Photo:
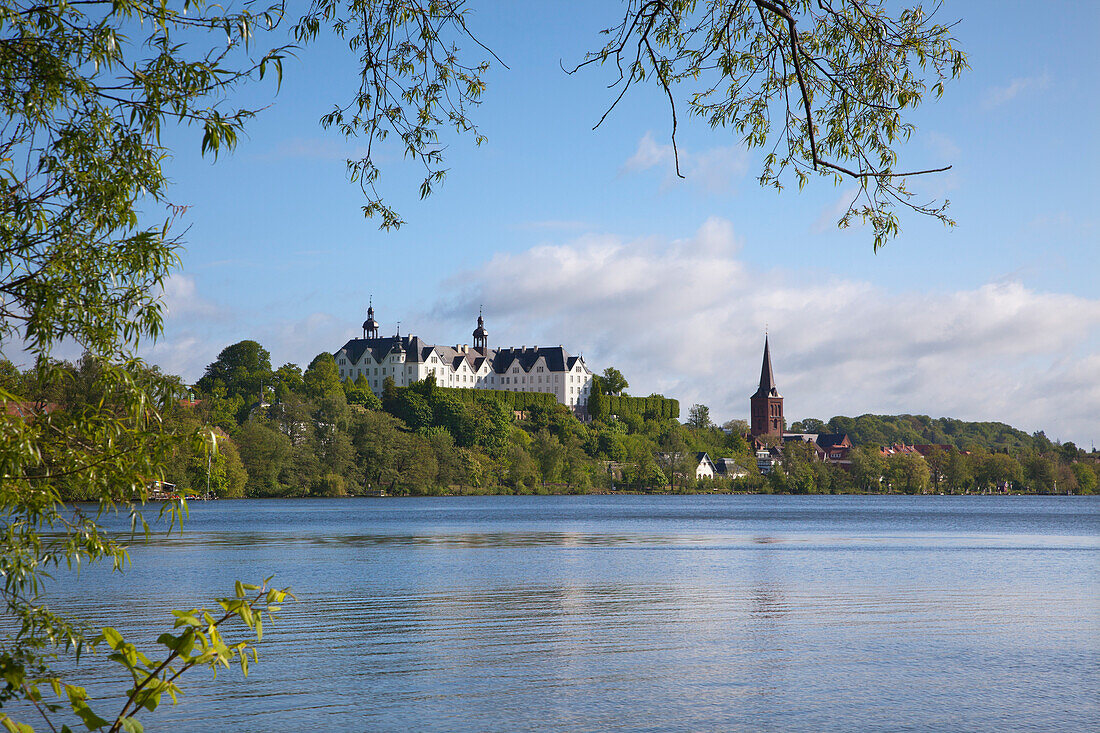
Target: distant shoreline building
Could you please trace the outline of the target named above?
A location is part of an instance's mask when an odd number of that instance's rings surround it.
[[[579,412],[586,409],[592,386],[592,374],[580,356],[571,355],[562,347],[528,347],[492,349],[488,347],[488,336],[483,317],[479,314],[473,335],[473,345],[442,346],[428,343],[417,336],[403,336],[381,337],[372,304],[363,325],[363,337],[350,339],[343,347],[333,354],[341,379],[349,378],[354,382],[362,375],[374,393],[380,396],[385,378],[392,377],[396,386],[404,386],[432,375],[441,387],[548,393],[555,395],[558,402]]]

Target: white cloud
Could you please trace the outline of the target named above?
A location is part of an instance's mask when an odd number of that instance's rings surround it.
[[[164,281],[161,291],[160,298],[165,310],[166,319],[200,318],[207,319],[219,317],[219,310],[216,305],[200,296],[197,291],[196,283],[193,277],[179,273],[174,273]]]
[[[484,305],[491,345],[563,344],[598,371],[611,364],[625,371],[635,394],[658,392],[679,398],[685,409],[694,402],[708,403],[715,418],[745,417],[758,374],[765,323],[770,328],[775,371],[789,418],[907,412],[972,420],[996,420],[1082,445],[1100,438],[1100,300],[1034,290],[1010,279],[949,293],[890,292],[864,281],[753,268],[739,258],[742,244],[730,221],[711,217],[688,239],[628,239],[606,234],[562,235],[561,243],[496,255],[475,270],[457,273],[434,289],[442,295],[422,313],[405,313],[402,330],[439,343],[468,343],[479,306]],[[226,345],[253,337],[270,350],[274,367],[288,361],[304,366],[319,352],[332,350],[359,333],[357,323],[319,311],[294,320],[272,321],[262,313],[241,313],[205,302],[191,278],[176,275],[164,290],[171,310],[166,338],[144,352],[151,361],[192,381]]]
[[[1013,78],[1008,84],[989,88],[983,96],[982,102],[984,107],[988,109],[1010,102],[1024,92],[1035,89],[1044,90],[1050,85],[1049,73],[1045,72],[1040,75]]]
[[[1100,413],[1100,352],[1100,300],[1032,290],[1016,282],[1002,282],[946,294],[890,293],[865,282],[843,279],[804,281],[772,271],[754,271],[738,259],[739,243],[730,222],[710,218],[691,239],[671,241],[588,235],[554,246],[541,246],[516,254],[499,254],[478,270],[458,274],[441,289],[458,295],[436,305],[431,318],[445,331],[460,332],[483,302],[493,343],[564,343],[598,370],[613,364],[626,372],[635,393],[664,392],[689,405],[696,400],[710,405],[716,417],[744,417],[758,375],[764,325],[770,326],[777,381],[786,398],[788,418],[908,412],[977,420],[996,420],[1084,444],[1098,436],[1095,415]]]
[[[720,193],[728,190],[746,173],[748,166],[748,156],[743,148],[733,146],[717,147],[696,153],[679,145],[680,172],[686,177],[681,180],[676,175],[676,152],[671,144],[657,144],[651,132],[647,132],[639,141],[636,151],[624,164],[621,170],[625,173],[637,173],[654,168],[665,171],[663,186],[670,186],[678,181],[697,186],[711,193]]]
[[[298,319],[270,321],[262,315],[220,310],[221,318],[212,320],[194,319],[171,319],[166,321],[166,337],[142,348],[141,355],[149,362],[158,364],[165,372],[179,375],[188,383],[199,380],[206,368],[225,347],[246,339],[255,340],[270,352],[273,369],[291,361],[303,369],[318,353],[333,351],[359,332],[344,320],[339,320],[330,314],[315,312]]]

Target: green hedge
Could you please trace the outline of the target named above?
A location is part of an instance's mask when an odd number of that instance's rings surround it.
[[[496,402],[511,410],[522,411],[534,406],[550,407],[558,403],[556,397],[553,393],[537,392],[517,392],[498,390],[467,388],[440,388],[450,395],[465,403],[472,403],[480,401],[489,401]]]
[[[594,392],[589,399],[589,414],[594,418],[605,418],[612,414],[619,417],[636,416],[646,419],[655,419],[666,420],[679,418],[680,412],[678,400],[662,397],[637,397],[605,395]]]

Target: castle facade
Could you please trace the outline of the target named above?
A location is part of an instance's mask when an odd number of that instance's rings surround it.
[[[384,380],[389,376],[398,387],[433,376],[440,387],[553,393],[558,402],[575,410],[586,409],[592,386],[592,374],[582,357],[569,354],[562,346],[552,347],[489,348],[483,316],[479,315],[473,335],[473,345],[442,346],[427,343],[418,336],[380,336],[372,305],[363,326],[363,337],[351,339],[333,355],[341,378],[356,381],[363,375],[374,394],[381,396]]]

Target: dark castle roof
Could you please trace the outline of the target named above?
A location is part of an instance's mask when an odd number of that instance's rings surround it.
[[[406,355],[405,363],[422,363],[427,361],[434,352],[441,360],[456,370],[464,359],[475,372],[488,360],[491,369],[498,374],[503,374],[514,365],[518,365],[527,373],[541,357],[550,371],[567,371],[572,369],[581,358],[570,354],[562,347],[544,347],[493,349],[470,348],[462,350],[447,346],[432,345],[415,336],[368,338],[352,338],[339,350],[344,352],[352,363],[358,363],[365,352],[370,351],[374,361],[379,362],[396,351],[399,343]]]
[[[572,368],[576,361],[576,357],[572,357],[561,346],[555,347],[509,348],[489,351],[492,356],[492,366],[495,372],[503,373],[514,364],[518,363],[525,371],[529,371],[540,358],[545,359],[546,367],[552,371],[565,371]]]

